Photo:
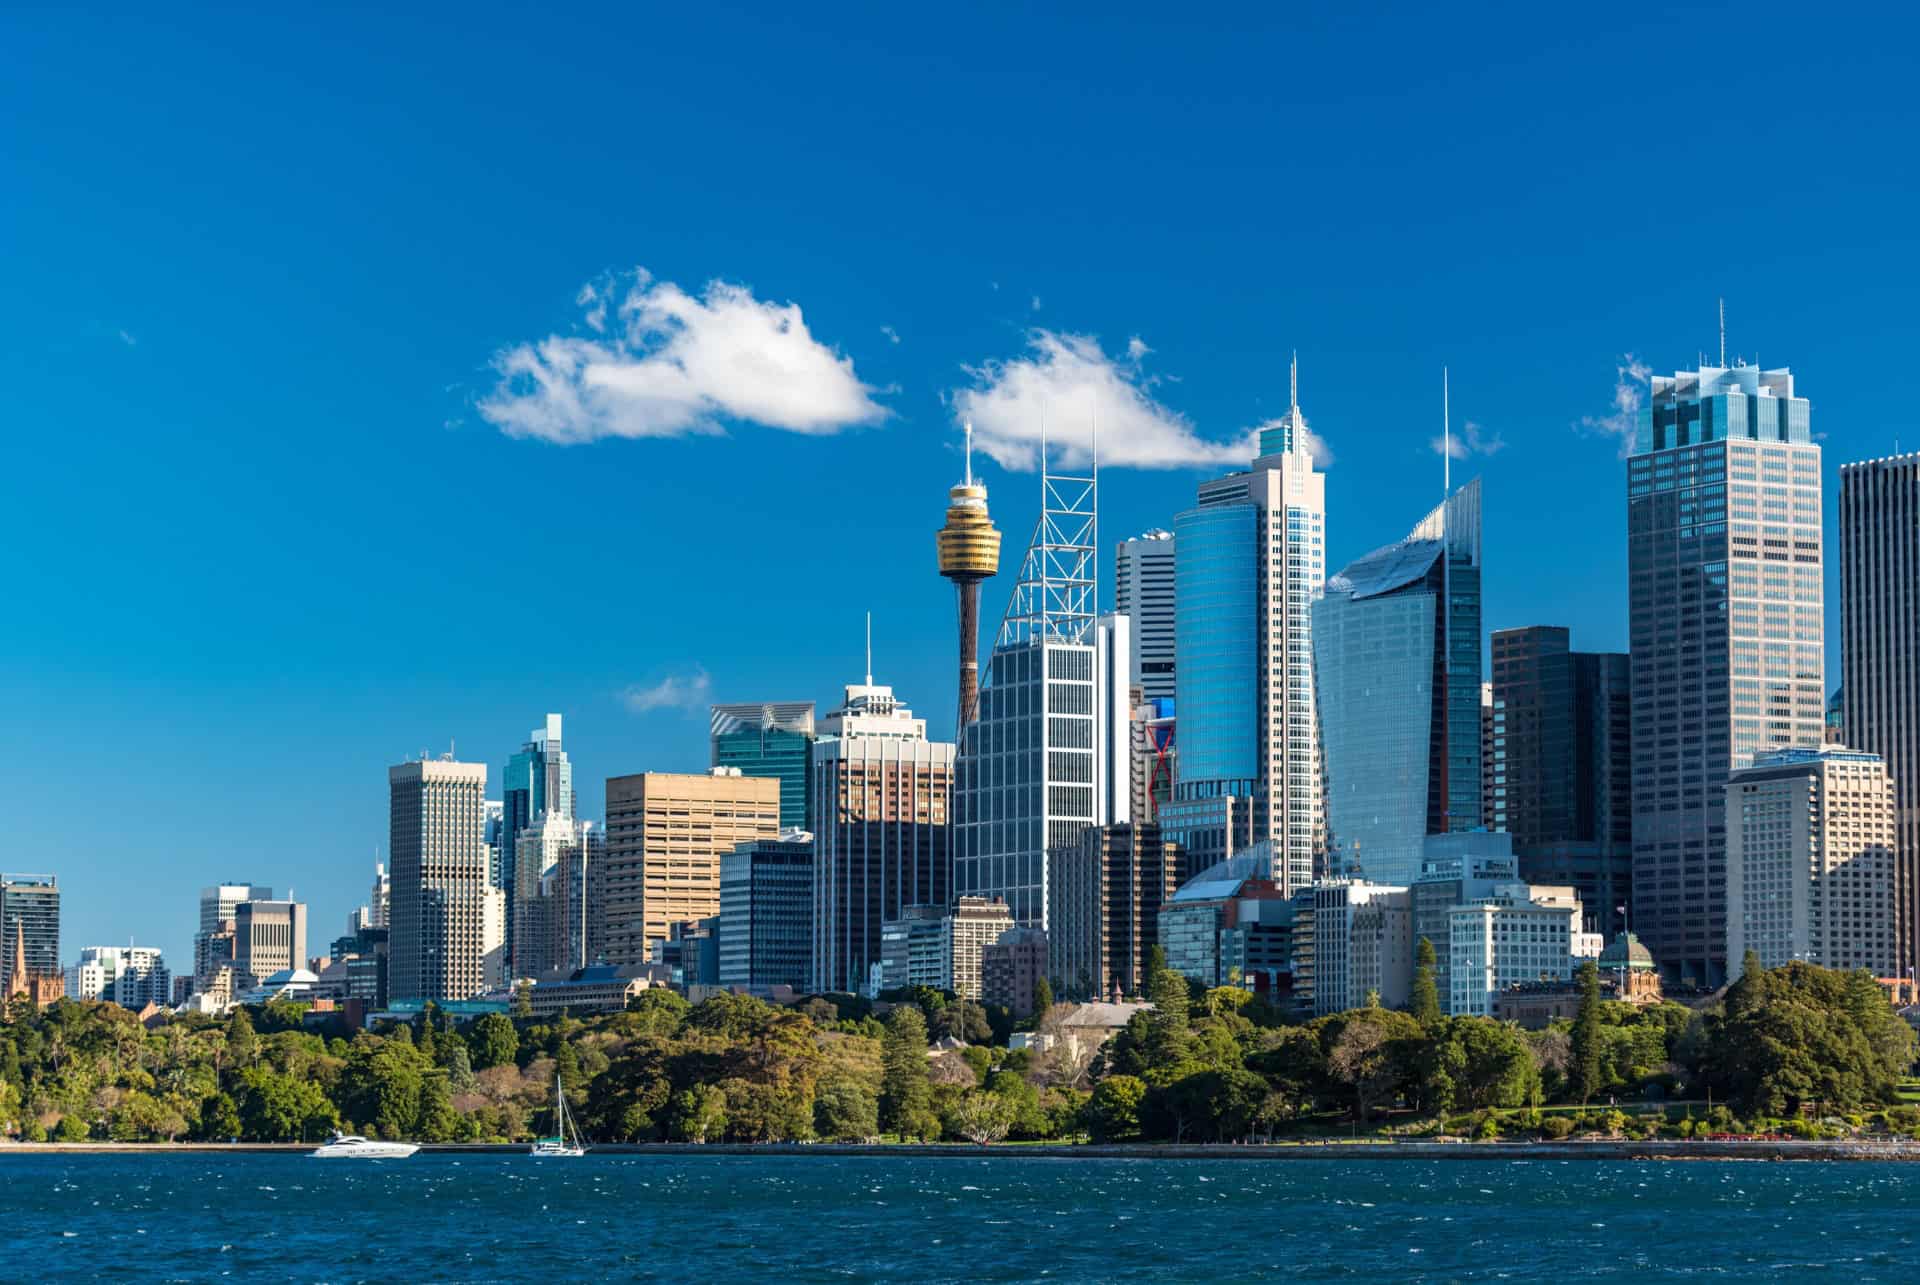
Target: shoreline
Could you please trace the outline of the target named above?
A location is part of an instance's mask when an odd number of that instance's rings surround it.
[[[707,1144],[623,1143],[590,1145],[590,1154],[626,1156],[837,1157],[920,1157],[946,1159],[1264,1160],[1285,1161],[1395,1160],[1542,1161],[1548,1160],[1920,1162],[1920,1141],[1900,1139],[1883,1141],[1734,1141],[1616,1140],[1532,1142],[1502,1141],[1448,1143],[1327,1141],[1265,1144],[1000,1144],[984,1147],[962,1144]],[[0,1164],[6,1157],[96,1155],[301,1155],[314,1150],[316,1143],[79,1143],[0,1143]],[[421,1144],[421,1155],[526,1155],[526,1144]]]

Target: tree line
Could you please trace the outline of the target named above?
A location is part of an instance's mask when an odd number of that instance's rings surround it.
[[[1593,964],[1582,966],[1578,1016],[1533,1033],[1486,1017],[1444,1017],[1433,984],[1433,952],[1423,941],[1409,1011],[1368,1006],[1300,1023],[1240,988],[1198,988],[1155,957],[1149,979],[1150,1004],[1100,1049],[1064,1023],[1067,1006],[1046,1006],[1031,1024],[1033,1048],[1009,1048],[1006,1016],[935,991],[913,990],[878,1006],[850,996],[817,996],[790,1008],[727,994],[693,1005],[667,990],[647,990],[622,1012],[585,1019],[489,1015],[458,1025],[431,1007],[417,1021],[354,1033],[307,1029],[302,1006],[282,1002],[216,1019],[177,1014],[149,1028],[114,1004],[59,1001],[40,1013],[15,1003],[0,1024],[0,1129],[19,1139],[318,1141],[334,1128],[419,1141],[518,1141],[549,1131],[556,1082],[588,1137],[604,1141],[1142,1140],[1243,1141],[1362,1126],[1438,1130],[1465,1114],[1482,1121],[1507,1111],[1551,1137],[1572,1127],[1555,1105],[1711,1097],[1721,1121],[1825,1115],[1893,1105],[1915,1058],[1915,1037],[1870,976],[1797,964],[1767,971],[1754,960],[1719,1002],[1695,1009],[1670,1002],[1640,1007],[1602,998]],[[1902,1106],[1887,1119],[1920,1127],[1920,1112]]]

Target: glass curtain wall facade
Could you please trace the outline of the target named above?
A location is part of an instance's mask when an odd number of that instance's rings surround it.
[[[1843,465],[1839,493],[1841,655],[1844,690],[1836,694],[1840,707],[1838,740],[1881,757],[1893,782],[1896,812],[1895,899],[1896,912],[1895,955],[1898,975],[1909,976],[1920,963],[1920,452]]]
[[[1468,484],[1421,522],[1407,539],[1367,554],[1327,581],[1325,596],[1313,605],[1312,636],[1325,776],[1330,874],[1407,885],[1420,877],[1424,836],[1476,829],[1482,814],[1479,482]]]
[[[23,952],[28,978],[60,977],[64,974],[60,961],[60,890],[53,874],[0,874],[0,936],[4,936],[4,949],[0,949],[0,995],[10,994],[18,981],[14,975],[15,954]]]
[[[815,739],[815,708],[812,702],[773,702],[758,704],[721,704],[711,706],[711,767],[737,767],[744,776],[778,779],[780,786],[781,826],[790,829],[813,829],[811,807],[812,745]]]
[[[1728,774],[1773,747],[1821,744],[1825,707],[1820,452],[1810,437],[1809,403],[1794,395],[1790,371],[1737,366],[1654,377],[1627,475],[1632,700],[1633,924],[1671,985],[1712,987],[1726,982],[1726,787]]]
[[[508,899],[505,947],[507,961],[515,959],[516,927],[512,904],[520,884],[517,869],[517,857],[521,833],[539,828],[542,818],[550,813],[571,822],[575,816],[572,765],[563,747],[562,715],[549,713],[542,727],[533,729],[527,742],[509,759],[505,769],[498,827],[493,836],[489,875],[493,886],[502,889]]]
[[[1260,454],[1248,470],[1205,482],[1198,489],[1196,506],[1175,518],[1177,699],[1180,743],[1173,797],[1161,812],[1161,824],[1185,850],[1190,869],[1204,868],[1260,841],[1273,845],[1277,881],[1290,892],[1311,884],[1323,845],[1321,765],[1312,670],[1312,603],[1321,590],[1325,533],[1324,477],[1314,469],[1304,417],[1295,403],[1286,416],[1262,430]]]

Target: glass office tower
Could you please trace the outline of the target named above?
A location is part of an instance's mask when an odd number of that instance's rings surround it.
[[[1895,877],[1897,914],[1895,953],[1898,975],[1909,976],[1920,961],[1920,452],[1842,465],[1839,496],[1841,654],[1844,689],[1834,694],[1840,711],[1835,739],[1881,756],[1895,787],[1897,835]]]
[[[510,757],[505,769],[497,831],[490,835],[489,878],[492,885],[503,890],[508,903],[503,944],[507,961],[515,958],[515,929],[512,903],[518,886],[517,855],[520,837],[526,831],[538,832],[543,818],[550,813],[571,822],[575,815],[571,762],[563,747],[561,714],[548,713],[542,727],[533,729],[519,751]]]
[[[1424,836],[1477,829],[1482,813],[1481,708],[1480,484],[1477,480],[1455,492],[1400,542],[1368,553],[1328,580],[1324,595],[1313,607],[1312,639],[1324,764],[1330,873],[1408,886],[1420,877]]]
[[[1215,865],[1257,842],[1272,844],[1277,879],[1288,894],[1311,883],[1323,844],[1321,777],[1312,676],[1311,607],[1321,588],[1325,532],[1324,476],[1315,469],[1297,396],[1287,415],[1261,429],[1259,455],[1248,469],[1200,484],[1195,507],[1176,517],[1176,704],[1180,743],[1173,795],[1159,813],[1167,837],[1181,845],[1189,872]]]
[[[815,739],[815,705],[811,702],[769,702],[754,704],[718,704],[711,706],[711,767],[737,767],[743,776],[776,778],[780,783],[781,828],[812,830],[811,796],[812,746]]]
[[[1825,698],[1824,677],[1820,449],[1811,441],[1808,400],[1794,396],[1791,372],[1738,365],[1654,377],[1627,475],[1632,696],[1633,924],[1670,985],[1717,987],[1727,980],[1725,791],[1728,774],[1774,747],[1821,744]]]

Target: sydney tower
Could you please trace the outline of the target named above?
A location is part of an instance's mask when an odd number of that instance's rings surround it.
[[[975,480],[971,471],[971,424],[966,425],[966,469],[963,481],[951,489],[945,525],[937,532],[940,575],[954,582],[958,593],[959,655],[959,727],[961,735],[977,713],[978,670],[977,655],[978,613],[981,581],[997,573],[1001,537],[988,516],[986,487]]]

